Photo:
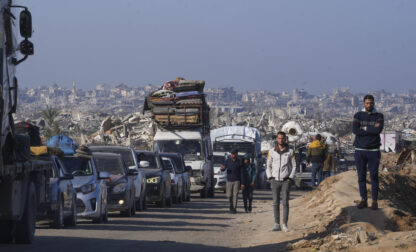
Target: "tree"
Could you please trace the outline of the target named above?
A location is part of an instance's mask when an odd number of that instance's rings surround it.
[[[49,127],[47,128],[46,129],[45,133],[45,137],[49,139],[50,138],[53,136],[60,134],[61,131],[57,122],[55,122],[56,117],[60,114],[60,111],[58,109],[47,106],[45,110],[40,111],[40,114],[47,123]]]

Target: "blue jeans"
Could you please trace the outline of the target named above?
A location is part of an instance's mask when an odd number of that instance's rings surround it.
[[[317,185],[319,185],[322,180],[322,175],[323,163],[321,162],[319,163],[312,163],[312,186],[315,186],[316,175],[318,175],[318,181]]]
[[[371,184],[372,200],[377,200],[378,196],[379,185],[379,181],[378,172],[380,160],[381,155],[379,151],[371,151],[355,150],[355,161],[357,169],[359,189],[360,191],[360,195],[363,200],[367,200],[367,192],[366,181],[367,167],[370,174]]]
[[[329,171],[323,171],[322,180],[326,179],[328,177],[332,176],[331,172]]]

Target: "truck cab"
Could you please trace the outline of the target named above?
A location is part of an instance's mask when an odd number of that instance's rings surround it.
[[[191,178],[191,192],[200,192],[201,197],[214,197],[214,185],[212,156],[213,156],[210,137],[210,134],[204,134],[200,131],[196,130],[178,130],[168,131],[158,130],[154,137],[154,150],[159,152],[170,153],[182,153],[186,166],[192,167]]]

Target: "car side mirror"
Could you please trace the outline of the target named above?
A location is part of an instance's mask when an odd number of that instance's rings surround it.
[[[129,169],[128,172],[129,177],[130,176],[134,176],[138,175],[138,171],[135,169]]]
[[[98,175],[99,179],[109,179],[110,178],[110,174],[107,172],[99,172],[99,177]]]
[[[140,161],[139,166],[142,168],[148,168],[150,165],[148,161]]]
[[[190,166],[186,166],[185,169],[185,171],[191,171],[192,169],[192,167]]]
[[[60,175],[60,179],[65,180],[72,180],[74,178],[73,174],[67,173],[63,174],[61,177]]]
[[[20,28],[20,33],[22,37],[26,38],[30,38],[32,35],[32,17],[30,11],[26,9],[24,9],[24,10],[20,12],[19,24]]]

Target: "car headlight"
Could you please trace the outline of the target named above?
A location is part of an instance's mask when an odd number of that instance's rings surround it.
[[[126,187],[127,187],[126,183],[121,183],[113,187],[112,191],[115,193],[121,193],[126,191]]]
[[[156,184],[160,182],[161,181],[161,177],[150,177],[152,178],[147,178],[146,181],[146,183],[151,184]]]
[[[86,184],[81,187],[81,191],[83,194],[87,194],[94,191],[96,189],[96,185],[94,184]]]

